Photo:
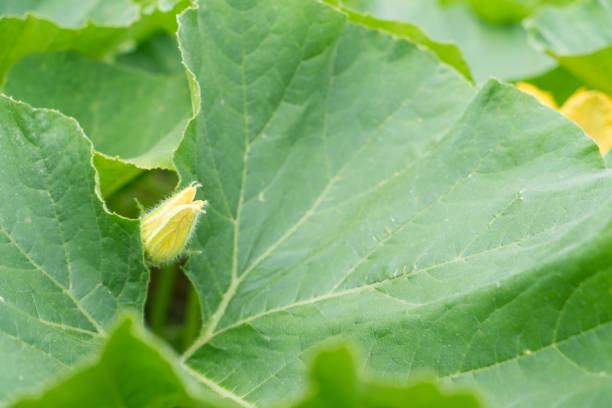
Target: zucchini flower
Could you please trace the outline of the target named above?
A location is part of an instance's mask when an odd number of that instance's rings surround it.
[[[205,212],[204,208],[208,202],[194,199],[197,189],[200,185],[192,182],[188,187],[177,193],[143,216],[140,224],[141,238],[148,258],[155,264],[162,264],[173,260],[180,255],[190,238],[200,214]]]

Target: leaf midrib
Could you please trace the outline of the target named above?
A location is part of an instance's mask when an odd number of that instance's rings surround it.
[[[251,271],[272,254],[282,243],[296,232],[302,224],[312,216],[334,186],[336,182],[340,180],[343,173],[350,165],[373,141],[379,130],[383,127],[412,100],[412,96],[427,85],[428,81],[435,75],[436,71],[430,71],[431,76],[423,80],[405,100],[374,129],[364,142],[330,180],[319,196],[301,218],[286,231],[276,242],[271,245],[245,269],[241,276],[237,275],[238,240],[240,219],[238,214],[241,210],[243,202],[246,171],[248,159],[248,153],[251,145],[248,140],[248,132],[244,132],[247,136],[244,158],[243,174],[239,204],[236,219],[232,221],[234,225],[234,250],[232,276],[231,282],[219,306],[215,312],[207,329],[184,353],[181,358],[183,362],[190,357],[195,351],[204,345],[211,339],[218,324],[221,320],[227,307],[235,294],[237,289]],[[435,143],[433,149],[418,161],[400,173],[408,172],[418,162],[431,155],[442,143]],[[334,65],[338,42],[342,34],[341,29],[336,40],[333,56],[329,64]],[[387,182],[397,177],[397,175],[385,180]],[[246,81],[242,87],[244,94],[246,87]],[[444,132],[448,135],[452,126]],[[471,106],[470,102],[464,112]],[[243,68],[245,59],[243,54]],[[344,26],[348,23],[345,19]],[[377,186],[385,183],[380,182]],[[287,88],[292,84],[288,83]],[[330,75],[330,79],[335,76]],[[423,211],[430,207],[426,207]]]
[[[244,194],[250,147],[264,133],[276,114],[286,95],[287,90],[291,87],[298,71],[304,60],[304,52],[306,41],[301,45],[302,57],[298,62],[278,101],[277,105],[266,122],[251,141],[249,137],[248,106],[247,92],[248,84],[246,77],[246,57],[244,37],[244,29],[241,36],[242,45],[241,49],[242,55],[241,63],[243,111],[244,126],[243,130],[245,147],[243,155],[243,168],[241,178],[241,185],[238,204],[235,217],[228,220],[233,223],[233,244],[232,261],[231,282],[214,314],[207,328],[181,356],[181,362],[185,360],[208,341],[222,318],[239,285],[257,265],[261,261],[276,249],[272,248],[261,256],[238,277],[238,271],[239,237],[240,217],[244,203]],[[332,186],[331,181],[312,208],[308,212],[314,212]],[[293,233],[306,218],[302,217],[298,222],[284,234],[281,240],[285,239]],[[335,39],[333,56],[330,64],[334,63],[339,39],[341,34]],[[227,198],[219,180],[222,196],[227,207]],[[312,24],[309,24],[305,39],[309,35]],[[244,21],[244,10],[239,10],[242,16]],[[219,175],[215,164],[215,174]],[[279,240],[278,245],[283,242]],[[343,24],[346,25],[346,19]]]

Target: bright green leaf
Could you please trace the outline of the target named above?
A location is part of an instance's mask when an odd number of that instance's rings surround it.
[[[511,86],[491,81],[477,93],[458,73],[412,43],[350,22],[343,14],[315,1],[207,0],[181,17],[179,37],[186,63],[201,84],[202,110],[189,128],[175,158],[184,183],[200,181],[210,205],[194,237],[187,270],[200,295],[204,312],[203,333],[183,357],[201,384],[248,407],[261,407],[299,395],[304,386],[305,357],[316,345],[331,338],[348,337],[365,350],[368,370],[381,377],[396,378],[430,367],[440,381],[478,384],[494,407],[527,406],[601,406],[611,398],[612,274],[610,263],[612,198],[612,180],[593,141],[569,120]]]
[[[590,87],[597,88],[607,93],[612,94],[612,39],[612,0],[588,0],[574,5],[562,8],[544,8],[527,23],[534,40],[549,51],[559,62],[563,66]]]
[[[540,7],[547,5],[551,5],[560,6],[570,4],[579,0],[439,0],[445,3],[469,3],[475,11],[481,16],[487,20],[496,23],[509,23],[522,20]]]
[[[468,392],[455,392],[441,391],[432,381],[422,380],[417,382],[412,381],[406,386],[396,379],[392,384],[363,379],[363,375],[358,372],[351,350],[347,346],[342,346],[320,352],[316,357],[311,372],[312,393],[301,402],[295,405],[296,408],[382,408],[476,408],[481,406],[476,397]]]
[[[132,308],[142,313],[148,278],[143,262],[138,223],[112,216],[105,211],[96,193],[91,145],[76,122],[56,112],[36,109],[2,96],[0,102],[0,210],[0,367],[0,401],[4,401],[64,373],[99,343],[105,327],[121,308]]]
[[[119,407],[132,408],[166,408],[179,406],[184,407],[225,407],[230,405],[214,395],[197,395],[190,380],[176,361],[175,357],[160,343],[142,330],[134,320],[129,318],[122,321],[109,336],[98,359],[82,367],[73,374],[38,396],[25,398],[11,407],[18,408],[51,408],[80,407],[113,408]]]

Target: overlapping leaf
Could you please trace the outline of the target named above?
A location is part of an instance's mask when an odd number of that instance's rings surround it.
[[[468,5],[454,4],[444,7],[437,1],[429,0],[342,0],[345,5],[362,12],[366,12],[383,19],[400,21],[415,24],[436,41],[456,44],[462,52],[476,81],[482,83],[492,76],[506,80],[512,80],[535,76],[554,68],[555,63],[551,58],[536,50],[528,44],[526,32],[520,23],[496,24],[486,22],[477,16]],[[499,4],[499,1],[487,1],[488,4]]]
[[[47,391],[37,396],[25,398],[12,406],[16,408],[48,408],[83,407],[110,408],[123,407],[144,408],[193,407],[230,407],[229,403],[213,395],[200,394],[188,377],[177,364],[175,358],[164,346],[147,335],[132,318],[126,318],[111,332],[99,359],[84,365],[75,373]]]
[[[172,168],[172,156],[181,139],[187,122],[192,115],[189,88],[175,39],[167,35],[157,35],[132,52],[120,55],[116,63],[106,63],[79,56],[72,52],[43,53],[25,57],[13,66],[7,77],[4,92],[35,106],[57,109],[77,119],[93,142],[96,150],[102,153],[96,155],[95,161],[102,195],[106,199],[142,174],[147,169],[157,167]]]
[[[2,96],[0,100],[0,189],[2,196],[0,203],[0,364],[4,368],[0,374],[0,401],[4,401],[66,372],[99,342],[106,326],[121,308],[132,308],[142,312],[148,275],[144,267],[137,223],[107,214],[95,192],[91,145],[76,122],[56,112],[36,109]]]
[[[7,0],[0,3],[0,86],[4,81],[4,75],[11,65],[22,57],[37,52],[71,49],[89,56],[101,57],[127,42],[146,38],[150,33],[163,29],[173,32],[176,28],[175,14],[189,5],[189,0],[161,0],[144,4],[130,0],[60,0],[56,1],[44,0]]]
[[[165,73],[151,73],[117,64],[110,64],[88,59],[71,52],[37,54],[25,57],[13,66],[7,77],[5,93],[38,107],[54,108],[77,119],[94,144],[96,150],[108,156],[117,157],[143,168],[162,167],[171,167],[173,153],[181,140],[185,126],[192,114],[188,84],[184,71]]]
[[[408,405],[412,408],[476,408],[481,406],[476,395],[467,391],[459,392],[455,391],[441,390],[434,384],[428,380],[413,381],[406,385],[404,381],[396,381],[381,383],[362,378],[363,374],[357,370],[351,350],[345,346],[341,346],[328,350],[323,350],[315,358],[311,372],[312,389],[306,398],[294,406],[298,408],[352,408],[356,407],[371,408],[383,407],[388,408],[404,408]]]
[[[304,358],[319,341],[348,336],[366,351],[368,368],[382,376],[405,376],[421,368],[434,368],[440,380],[480,384],[493,406],[599,406],[611,397],[610,337],[612,333],[612,270],[610,266],[612,182],[594,143],[568,120],[515,89],[492,81],[477,93],[458,73],[412,43],[351,23],[343,14],[316,2],[257,0],[245,1],[207,0],[181,17],[180,41],[185,61],[198,80],[202,94],[202,110],[189,129],[175,159],[185,184],[195,179],[203,183],[211,206],[195,236],[188,271],[201,296],[205,318],[202,335],[183,357],[200,383],[246,406],[264,406],[298,394],[303,386]]]
[[[449,44],[437,42],[428,37],[420,28],[413,24],[386,20],[381,20],[368,14],[362,14],[343,6],[341,0],[324,0],[324,2],[338,8],[344,13],[346,13],[349,20],[355,23],[361,24],[367,27],[384,31],[396,36],[407,39],[428,49],[436,55],[439,59],[455,68],[469,80],[472,81],[470,70],[459,49],[453,44]]]
[[[228,408],[241,406],[229,400],[220,398],[215,392],[199,389],[176,361],[176,357],[128,316],[110,334],[99,357],[85,364],[68,377],[38,395],[27,397],[11,406],[15,408],[60,408],[78,406],[89,406],[99,408],[131,407],[138,408],[198,407]],[[332,348],[326,348],[317,353],[311,367],[311,384],[303,399],[290,406],[304,408],[326,407],[333,408],[373,407],[404,408],[408,404],[414,408],[477,408],[482,406],[477,396],[469,389],[441,388],[426,378],[380,382],[368,378],[356,367],[352,350],[345,345],[336,345]]]

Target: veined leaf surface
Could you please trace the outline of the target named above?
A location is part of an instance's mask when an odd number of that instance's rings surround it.
[[[1,95],[0,102],[0,189],[2,196],[0,204],[0,365],[6,369],[0,370],[0,401],[4,402],[27,390],[31,390],[68,371],[101,341],[106,325],[111,322],[119,309],[130,308],[142,313],[148,279],[148,274],[144,266],[137,222],[122,219],[107,213],[95,191],[95,178],[91,145],[76,122],[54,111],[36,109]]]
[[[460,74],[423,47],[352,18],[321,2],[306,0],[205,0],[181,17],[180,42],[186,64],[199,85],[191,95],[199,114],[192,122],[174,159],[184,184],[198,180],[211,204],[194,237],[187,270],[201,297],[204,314],[202,333],[178,363],[126,323],[106,339],[105,328],[121,308],[134,308],[141,313],[147,277],[135,223],[106,213],[96,194],[91,147],[76,122],[55,111],[37,109],[4,97],[0,98],[0,191],[5,197],[0,203],[0,363],[13,368],[0,377],[0,400],[6,402],[48,385],[47,392],[20,402],[29,406],[86,404],[91,385],[118,386],[118,394],[94,395],[102,403],[141,406],[227,401],[251,408],[295,403],[304,395],[310,357],[322,342],[348,337],[364,351],[364,370],[391,383],[429,369],[439,390],[454,382],[481,388],[490,406],[605,406],[611,398],[612,242],[612,182],[594,143],[568,120],[511,87],[492,80],[478,91]],[[335,393],[324,392],[334,371],[318,367],[313,404],[334,404]],[[89,366],[78,362],[100,344],[107,344],[99,361]],[[343,390],[364,385],[344,370],[345,381],[332,383]],[[150,59],[121,58],[121,63],[149,67]],[[351,400],[372,393],[337,393]],[[173,74],[176,66],[143,76]],[[131,373],[143,373],[132,382],[122,381]],[[192,390],[193,379],[201,383],[201,392]]]
[[[479,384],[494,407],[571,405],[598,406],[611,397],[609,357],[612,332],[612,270],[610,266],[612,180],[594,143],[567,119],[510,86],[491,81],[477,92],[456,72],[410,42],[349,22],[343,14],[315,1],[207,0],[181,17],[179,37],[185,61],[198,80],[202,95],[202,110],[189,128],[175,158],[184,183],[200,180],[211,204],[195,235],[187,270],[200,294],[205,318],[201,336],[183,357],[197,380],[246,406],[265,406],[298,395],[303,386],[305,355],[322,340],[348,336],[366,351],[367,367],[379,375],[398,377],[426,368],[435,370],[439,380]]]

